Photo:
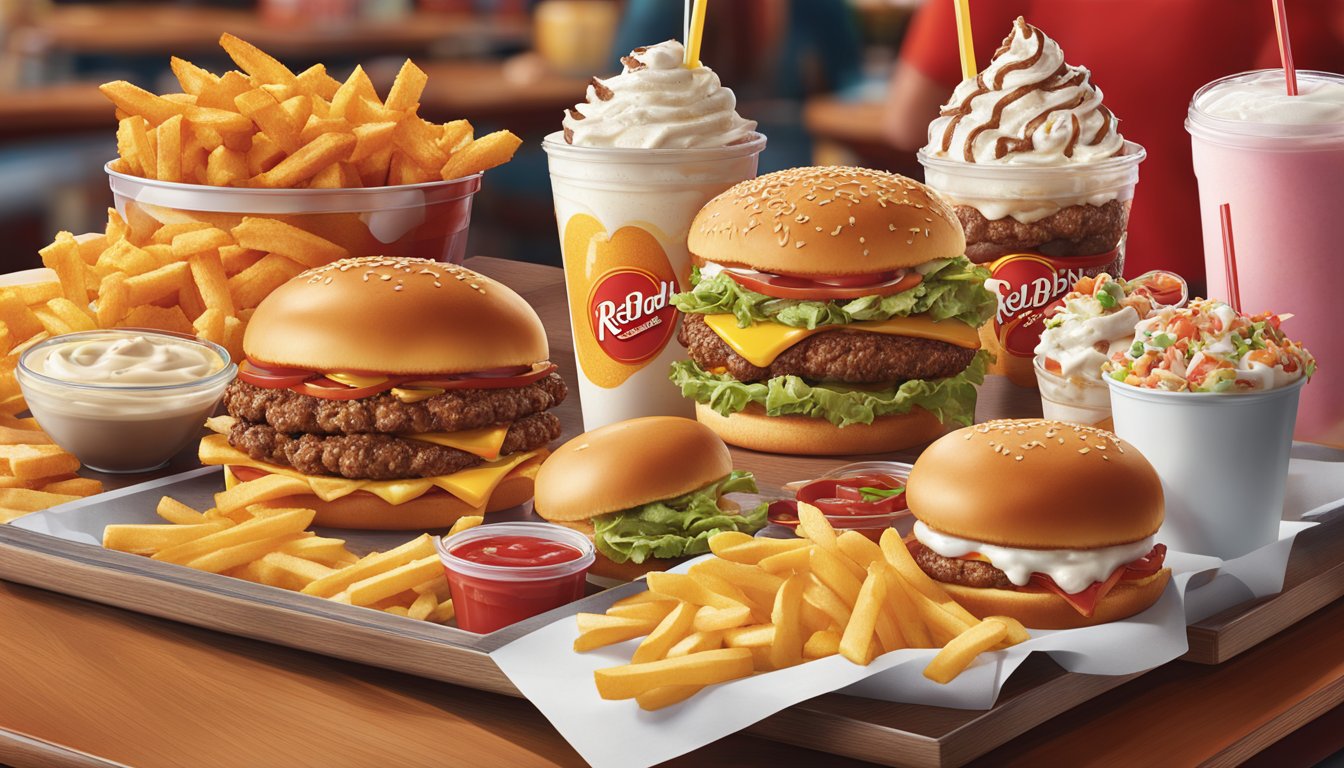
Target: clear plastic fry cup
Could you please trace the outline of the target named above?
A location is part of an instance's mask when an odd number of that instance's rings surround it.
[[[1106,384],[1099,380],[1089,380],[1078,377],[1065,377],[1045,369],[1042,364],[1042,358],[1038,355],[1033,362],[1042,404],[1043,416],[1047,419],[1065,421],[1090,426],[1099,426],[1111,418],[1111,396]]]
[[[1137,387],[1106,377],[1110,391],[1115,433],[1141,451],[1157,470],[1163,484],[1167,516],[1158,537],[1175,550],[1232,559],[1268,545],[1277,539],[1285,492],[1294,422],[1304,379],[1272,390],[1236,394],[1168,391]]]
[[[349,257],[372,256],[417,257],[458,264],[464,259],[473,197],[481,185],[481,173],[453,180],[407,185],[348,189],[243,189],[158,181],[124,174],[106,167],[116,208],[133,232],[149,233],[168,223],[204,222],[229,231],[247,216],[280,220],[343,247]]]

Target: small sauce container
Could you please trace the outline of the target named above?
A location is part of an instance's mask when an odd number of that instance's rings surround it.
[[[56,336],[31,347],[21,355],[15,372],[30,411],[53,440],[92,470],[114,473],[146,472],[163,466],[178,452],[200,436],[203,421],[213,413],[228,384],[237,371],[224,347],[189,336],[150,329],[127,328],[91,331]]]
[[[846,465],[813,480],[792,482],[783,487],[796,493],[795,498],[776,500],[769,505],[768,518],[771,524],[795,532],[799,524],[798,501],[804,501],[815,505],[837,532],[854,530],[877,542],[887,528],[896,528],[903,534],[908,531],[912,518],[902,490],[908,477],[911,465],[894,462],[875,461]],[[866,499],[862,488],[888,495],[875,495]]]
[[[595,547],[587,536],[571,529],[547,523],[505,522],[477,526],[448,537],[436,538],[435,545],[446,572],[459,628],[476,633],[488,633],[583,598],[587,571],[595,559]]]

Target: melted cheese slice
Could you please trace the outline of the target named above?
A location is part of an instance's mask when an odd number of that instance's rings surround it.
[[[970,349],[979,349],[980,341],[977,329],[958,320],[934,321],[926,317],[893,318],[882,321],[866,321],[837,326],[823,326],[815,329],[797,328],[771,322],[756,323],[746,328],[738,327],[736,317],[730,313],[704,315],[705,323],[738,354],[756,367],[769,367],[779,355],[792,346],[817,333],[839,330],[852,330],[898,336],[908,336],[935,340]]]
[[[510,426],[507,422],[506,424],[465,431],[420,433],[397,435],[400,437],[452,448],[473,454],[488,461],[498,458]]]
[[[203,464],[247,466],[265,472],[304,481],[314,494],[325,501],[337,499],[358,491],[370,492],[393,506],[419,497],[436,487],[451,494],[474,507],[483,507],[501,481],[511,473],[534,474],[540,462],[534,460],[545,456],[543,451],[522,452],[448,475],[400,480],[353,480],[348,478],[303,475],[292,468],[257,461],[228,444],[227,439],[220,435],[210,435],[202,439],[198,457]]]

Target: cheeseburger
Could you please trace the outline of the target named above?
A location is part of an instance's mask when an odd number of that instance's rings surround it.
[[[548,358],[547,336],[537,315],[519,295],[500,283],[460,267],[425,260],[375,257],[344,260],[304,272],[275,290],[255,310],[242,341],[246,357],[223,399],[229,416],[212,419],[208,425],[219,433],[203,439],[199,457],[204,464],[225,465],[228,486],[278,474],[276,494],[294,491],[268,504],[315,508],[317,525],[370,529],[421,529],[450,526],[458,517],[513,507],[531,498],[535,471],[562,427],[551,410],[566,397],[566,387]]]
[[[709,552],[709,538],[725,530],[753,533],[766,525],[766,503],[746,513],[723,494],[736,492],[755,493],[757,489],[751,473],[734,470],[727,446],[713,431],[692,420],[673,417],[645,417],[611,424],[583,434],[560,446],[545,462],[536,476],[535,512],[548,521],[579,530],[594,539],[598,558],[590,570],[594,575],[629,581],[649,571],[667,569],[685,558]]]
[[[970,424],[987,362],[976,329],[996,311],[997,299],[983,287],[989,272],[964,258],[965,238],[952,208],[923,185],[898,175],[860,168],[814,167],[775,172],[737,185],[710,201],[694,219],[687,243],[695,265],[690,290],[672,299],[685,318],[679,336],[691,360],[674,364],[671,378],[697,405],[697,417],[733,444],[764,451],[811,454],[865,453],[900,449],[924,443],[946,432],[948,424]]]
[[[1038,420],[999,420],[961,429],[936,441],[919,457],[907,481],[906,498],[917,521],[909,548],[920,567],[975,616],[1007,615],[1030,627],[1048,629],[1082,627],[1136,615],[1157,601],[1170,578],[1170,569],[1163,567],[1166,547],[1153,541],[1164,517],[1162,487],[1154,468],[1135,448],[1109,432],[1065,422]]]

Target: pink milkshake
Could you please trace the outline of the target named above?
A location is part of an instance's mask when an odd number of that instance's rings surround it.
[[[1193,97],[1185,126],[1192,136],[1193,163],[1199,186],[1208,292],[1214,297],[1227,299],[1219,205],[1231,205],[1241,304],[1250,313],[1272,308],[1292,311],[1289,333],[1313,351],[1320,366],[1319,383],[1303,392],[1294,437],[1344,447],[1344,330],[1341,326],[1340,301],[1330,278],[1339,274],[1344,235],[1340,222],[1344,207],[1344,75],[1298,70],[1299,96],[1286,96],[1283,70],[1264,70],[1225,77],[1201,88]]]

